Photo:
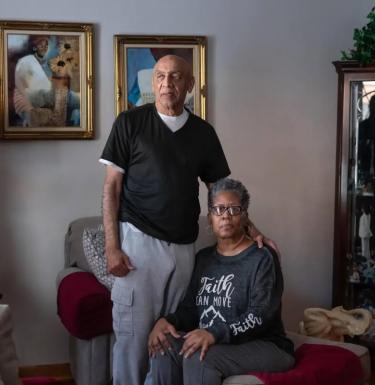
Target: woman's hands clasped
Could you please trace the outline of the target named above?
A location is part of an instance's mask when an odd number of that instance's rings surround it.
[[[198,350],[201,350],[200,361],[203,360],[210,346],[215,343],[215,339],[213,335],[209,332],[203,329],[196,329],[183,336],[185,340],[182,348],[179,354],[184,355],[184,358],[188,358],[192,355]]]
[[[167,334],[171,334],[174,338],[180,338],[180,336],[177,332],[174,326],[168,322],[165,318],[160,318],[156,323],[149,336],[148,344],[149,356],[154,358],[157,353],[164,355],[166,351],[171,348],[169,342],[167,338]]]
[[[157,353],[164,355],[167,350],[171,349],[170,343],[168,340],[167,335],[169,334],[175,338],[182,338],[185,340],[179,354],[184,356],[184,358],[190,358],[196,351],[200,350],[200,360],[203,360],[210,346],[215,343],[215,338],[211,333],[203,329],[196,329],[182,336],[178,333],[173,325],[168,322],[165,318],[161,318],[156,323],[149,336],[148,344],[149,356],[151,357],[155,357]]]

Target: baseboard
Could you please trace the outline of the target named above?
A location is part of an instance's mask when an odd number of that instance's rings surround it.
[[[33,366],[23,366],[19,368],[19,373],[20,377],[31,377],[38,376],[55,377],[65,381],[72,381],[72,376],[69,363],[60,363],[58,364],[39,365]]]

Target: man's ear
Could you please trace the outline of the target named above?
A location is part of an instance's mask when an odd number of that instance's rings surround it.
[[[246,211],[242,211],[241,216],[241,220],[245,222],[243,223],[248,223],[250,219],[249,220],[248,212]]]
[[[195,84],[195,80],[194,76],[191,76],[191,78],[189,82],[188,92],[190,93],[193,89]]]

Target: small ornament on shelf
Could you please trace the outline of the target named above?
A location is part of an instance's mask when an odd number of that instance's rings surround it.
[[[358,266],[354,261],[353,263],[350,276],[349,277],[349,281],[352,283],[359,283],[360,281],[359,267]]]

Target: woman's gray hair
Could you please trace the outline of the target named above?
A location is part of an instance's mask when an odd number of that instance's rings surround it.
[[[250,196],[245,186],[239,181],[229,178],[220,179],[212,185],[208,192],[208,208],[213,207],[213,202],[217,195],[223,192],[232,192],[238,195],[242,209],[247,212],[249,206],[250,200]]]

